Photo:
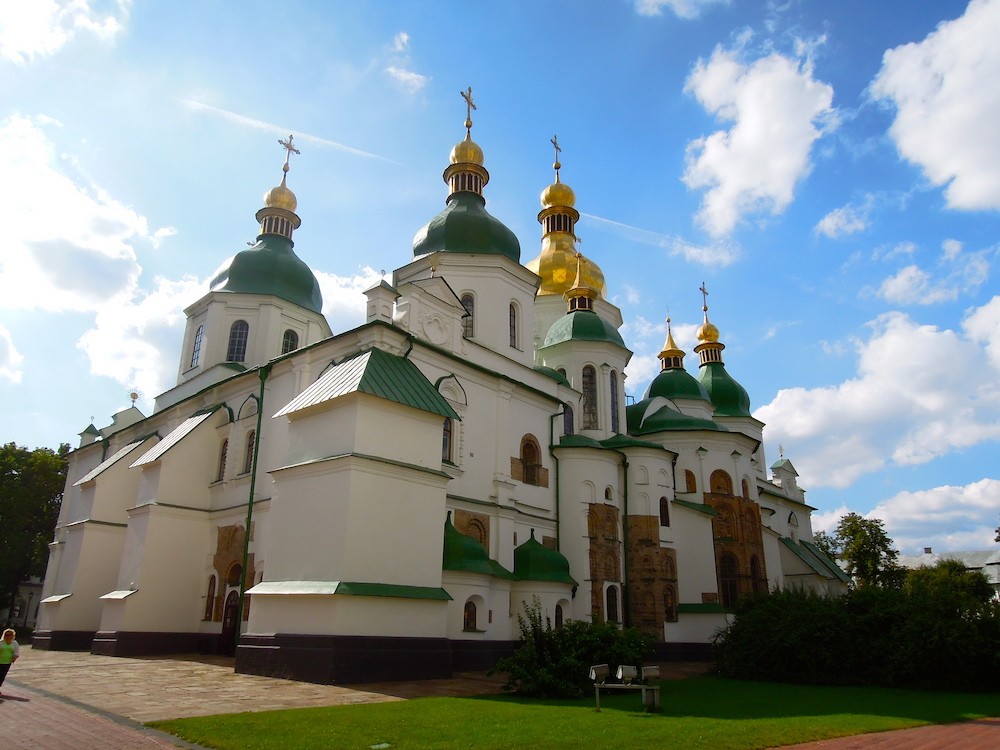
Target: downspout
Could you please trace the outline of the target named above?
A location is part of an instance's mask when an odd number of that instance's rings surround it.
[[[260,383],[259,394],[250,394],[257,401],[257,414],[247,510],[242,558],[242,569],[240,583],[240,590],[236,618],[236,646],[238,643],[242,629],[245,595],[247,587],[247,571],[255,488],[259,451],[262,436],[261,431],[265,382],[269,376],[272,366],[268,364],[261,367],[258,372]]]
[[[630,612],[629,608],[630,594],[630,587],[628,579],[629,564],[628,521],[628,488],[629,484],[628,477],[628,469],[629,465],[626,454],[621,451],[617,451],[622,458],[623,476],[623,593],[623,627],[630,627]]]
[[[556,552],[560,551],[560,483],[559,461],[555,452],[554,435],[554,419],[565,414],[565,405],[563,405],[561,411],[550,415],[550,432],[549,451],[552,458],[555,477],[554,481],[555,501],[555,526]]]

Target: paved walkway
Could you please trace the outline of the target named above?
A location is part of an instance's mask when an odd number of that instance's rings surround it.
[[[197,746],[143,726],[141,722],[223,713],[389,701],[429,696],[466,696],[499,693],[502,681],[479,673],[458,674],[452,679],[368,684],[355,688],[311,684],[234,673],[231,659],[198,656],[136,659],[105,657],[78,652],[34,651],[27,646],[7,679],[0,705],[0,747],[4,750],[151,750],[180,747],[197,750]],[[797,745],[786,750],[995,750],[1000,747],[1000,718],[960,724],[927,727]],[[705,671],[704,664],[663,664],[663,678],[681,678]]]

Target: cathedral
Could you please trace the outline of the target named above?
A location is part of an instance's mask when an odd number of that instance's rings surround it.
[[[783,457],[768,468],[762,441],[763,424],[751,415],[749,395],[726,369],[721,333],[704,310],[691,375],[668,326],[658,375],[634,404],[625,399],[624,372],[632,353],[620,333],[622,312],[608,300],[603,272],[577,250],[575,194],[560,178],[557,143],[554,182],[541,192],[541,252],[525,263],[515,234],[487,211],[485,153],[471,138],[472,91],[468,91],[464,139],[453,148],[443,174],[448,193],[445,208],[415,233],[411,252],[387,280],[366,291],[366,320],[355,329],[334,333],[322,313],[322,295],[314,273],[293,251],[297,198],[287,184],[292,138],[280,141],[286,151],[281,182],[264,195],[256,243],[235,255],[188,308],[176,384],[156,398],[152,416],[127,408],[102,429],[89,425],[69,458],[68,479],[48,563],[34,646],[121,656],[200,652],[234,653],[236,671],[323,683],[444,677],[456,671],[486,669],[517,646],[519,613],[536,601],[555,628],[570,619],[594,618],[652,633],[660,659],[706,658],[712,638],[742,598],[790,586],[831,593],[846,590],[846,575],[812,543],[810,512],[792,464]]]

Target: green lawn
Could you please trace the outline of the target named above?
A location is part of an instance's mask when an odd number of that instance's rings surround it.
[[[1000,715],[1000,695],[940,693],[869,688],[837,688],[750,682],[704,677],[662,683],[662,713],[642,713],[638,693],[602,694],[600,714],[594,711],[593,699],[536,701],[505,696],[473,698],[433,698],[387,703],[224,715],[151,723],[155,727],[208,747],[229,750],[391,749],[410,750],[421,748],[560,748],[634,746],[747,750],[841,736]]]

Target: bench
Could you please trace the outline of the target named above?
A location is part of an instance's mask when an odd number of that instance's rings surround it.
[[[590,670],[590,679],[594,680],[596,712],[600,712],[600,691],[605,690],[641,691],[641,703],[646,711],[658,711],[660,707],[660,684],[648,684],[648,680],[657,680],[659,676],[659,666],[642,666],[641,671],[641,682],[634,682],[638,671],[635,666],[622,665],[618,668],[617,678],[620,682],[608,684],[607,680],[610,674],[610,670],[607,664],[593,665]]]

